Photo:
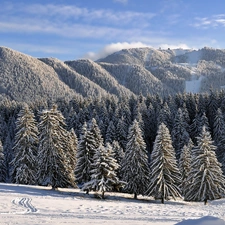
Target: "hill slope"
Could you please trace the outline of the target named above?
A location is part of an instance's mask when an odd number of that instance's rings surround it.
[[[121,97],[124,96],[129,96],[133,95],[132,90],[131,88],[130,90],[119,84],[121,82],[119,82],[112,76],[102,67],[96,63],[90,60],[86,60],[82,59],[84,60],[68,61],[64,62],[77,72],[81,74],[97,84],[102,88],[108,91],[109,93],[114,94]]]
[[[50,99],[63,98],[73,96],[75,93],[66,85],[62,81],[58,79],[57,73],[49,66],[37,59],[32,57],[4,47],[0,47],[0,94],[4,94],[12,99],[19,101],[30,101],[39,100],[45,98]]]

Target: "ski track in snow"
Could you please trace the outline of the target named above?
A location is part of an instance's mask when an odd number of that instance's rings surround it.
[[[17,199],[13,199],[12,202],[13,204],[17,206],[22,207],[26,210],[18,213],[32,213],[37,212],[37,210],[31,203],[31,199],[29,198],[15,198]]]

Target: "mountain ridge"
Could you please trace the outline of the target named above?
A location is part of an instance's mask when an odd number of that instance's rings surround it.
[[[11,49],[6,47],[0,47],[0,98],[4,97],[18,101],[33,101],[41,99],[48,99],[52,100],[60,98],[71,98],[76,95],[86,97],[90,96],[97,97],[111,95],[117,96],[119,98],[142,94],[146,96],[149,94],[169,95],[179,93],[184,93],[186,89],[186,83],[191,81],[194,82],[203,77],[199,86],[199,92],[207,92],[210,88],[216,90],[221,90],[225,85],[225,50],[205,47],[199,50],[189,49],[169,49],[139,48],[125,49],[114,53],[96,61],[85,59],[72,60],[64,62],[58,59],[50,58],[36,58]]]

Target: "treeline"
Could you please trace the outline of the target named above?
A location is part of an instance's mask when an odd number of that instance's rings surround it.
[[[0,152],[0,181],[28,184],[50,185],[54,188],[61,187],[75,187],[78,183],[83,190],[89,192],[90,190],[101,191],[103,196],[106,191],[123,191],[134,194],[135,199],[139,194],[153,196],[162,200],[184,196],[186,200],[194,200],[199,201],[223,197],[225,181],[221,168],[225,169],[225,158],[224,154],[225,142],[224,135],[225,131],[224,108],[225,91],[211,92],[207,94],[179,94],[173,97],[162,98],[158,96],[142,96],[120,99],[111,97],[93,98],[76,98],[66,101],[62,99],[55,102],[34,102],[28,106],[14,101],[2,100],[0,104],[0,136],[2,144]]]

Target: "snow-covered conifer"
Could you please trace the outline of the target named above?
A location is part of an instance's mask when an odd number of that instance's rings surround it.
[[[6,169],[5,158],[3,150],[2,142],[0,140],[0,182],[6,182]]]
[[[68,149],[68,133],[65,129],[65,124],[63,115],[57,109],[55,105],[54,105],[51,110],[46,110],[42,111],[40,119],[39,128],[39,137],[38,160],[38,183],[41,185],[51,185],[53,189],[61,187],[75,186],[75,182],[74,171],[71,170],[71,166],[69,164],[68,155],[66,149]]]
[[[191,152],[193,147],[193,143],[191,139],[189,139],[189,141],[187,145],[184,145],[180,156],[179,163],[179,167],[182,179],[181,188],[182,193],[184,196],[184,191],[187,184],[188,175],[191,169]]]
[[[106,132],[106,142],[112,143],[115,139],[116,141],[116,128],[113,121],[111,120],[109,123],[109,125]]]
[[[192,149],[192,157],[191,170],[188,176],[186,189],[185,194],[185,200],[190,201],[202,201],[207,202],[207,200],[212,200],[220,198],[224,196],[225,190],[225,179],[222,173],[221,166],[216,157],[215,152],[216,147],[212,144],[213,142],[210,134],[203,125],[202,133],[197,137],[197,141],[198,145]]]
[[[82,128],[82,129],[79,140],[77,150],[77,162],[75,170],[75,175],[76,179],[79,184],[88,182],[91,178],[91,172],[90,174],[91,166],[93,159],[90,153],[93,146],[92,140],[88,139],[87,134],[87,126],[86,122],[85,122]]]
[[[137,195],[145,193],[147,186],[149,182],[149,170],[147,153],[146,149],[146,145],[143,139],[141,130],[137,121],[135,119],[133,123],[131,126],[130,126],[127,139],[127,143],[125,152],[125,156],[122,165],[122,172],[123,176],[122,180],[126,182],[127,183],[124,188],[125,191],[129,193],[134,194],[134,198],[137,198]]]
[[[77,157],[76,159],[77,149],[78,142],[77,137],[75,133],[73,127],[68,133],[68,148],[69,146],[68,150],[67,148],[68,156],[69,163],[72,168],[72,170],[75,170],[76,163]]]
[[[123,150],[122,148],[117,141],[113,141],[112,146],[113,151],[114,153],[114,157],[116,160],[119,166],[120,167],[116,170],[118,178],[121,179],[122,179],[122,174],[121,170],[122,164],[124,158],[124,154],[125,155]]]
[[[26,104],[20,111],[18,115],[18,118],[16,122],[16,133],[14,147],[13,146],[14,153],[14,157],[10,164],[12,168],[11,177],[12,182],[23,184],[35,184],[37,179],[36,175],[37,173],[37,157],[38,135],[38,131],[34,117],[34,115]]]
[[[92,165],[91,175],[91,179],[89,182],[85,183],[82,189],[83,190],[88,192],[91,191],[100,191],[102,194],[102,198],[104,198],[105,191],[109,191],[116,187],[114,186],[121,187],[121,183],[119,180],[117,176],[115,171],[117,170],[119,166],[114,158],[113,158],[111,146],[104,147],[101,144],[95,153],[94,158]]]
[[[189,135],[186,129],[186,125],[184,121],[183,114],[182,110],[179,108],[176,116],[175,119],[174,125],[172,130],[171,135],[173,143],[173,146],[175,150],[177,160],[178,159],[180,158],[181,151],[183,147],[183,146],[187,144],[189,139]]]
[[[151,172],[150,179],[151,177],[150,184],[146,192],[147,196],[152,196],[156,198],[160,198],[162,203],[164,203],[164,200],[169,200],[170,197],[176,199],[176,197],[181,197],[179,186],[181,183],[181,177],[180,172],[177,165],[174,148],[173,149],[171,137],[168,129],[164,123],[159,126],[158,131],[151,156],[150,169]]]

